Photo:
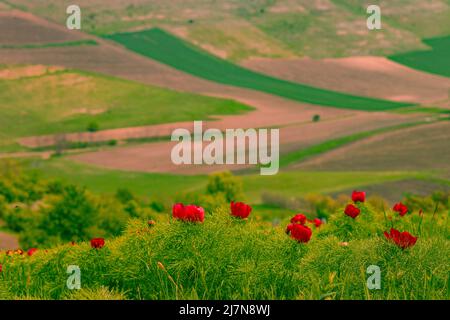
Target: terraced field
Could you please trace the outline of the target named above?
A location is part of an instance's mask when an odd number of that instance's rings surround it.
[[[326,106],[350,109],[372,111],[379,111],[393,109],[412,105],[412,103],[402,103],[364,97],[353,96],[348,94],[340,93],[291,82],[271,77],[251,71],[218,58],[189,44],[178,38],[160,29],[154,29],[131,33],[120,33],[106,37],[122,44],[129,49],[178,69],[196,76],[220,83],[261,91],[302,102]]]

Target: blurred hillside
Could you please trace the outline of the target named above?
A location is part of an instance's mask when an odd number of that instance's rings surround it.
[[[263,57],[284,58],[306,56],[317,58],[362,55],[387,55],[428,48],[420,39],[450,35],[450,0],[384,0],[380,1],[354,0],[203,0],[135,0],[131,1],[119,0],[110,0],[106,2],[102,0],[80,0],[76,2],[82,9],[82,31],[101,35],[124,31],[138,30],[156,26],[161,27],[198,45],[214,54],[233,61],[240,61],[253,57]],[[66,9],[73,1],[44,0],[40,1],[18,0],[1,0],[2,6],[28,11],[64,25],[67,16]],[[369,4],[379,4],[382,10],[382,31],[369,31],[366,27],[366,9]]]

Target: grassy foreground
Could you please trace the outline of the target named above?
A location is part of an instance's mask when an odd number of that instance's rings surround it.
[[[403,218],[395,217],[388,224],[380,213],[364,208],[360,217],[353,219],[340,212],[331,217],[329,223],[313,230],[312,240],[307,243],[298,243],[283,232],[287,222],[277,227],[261,224],[251,218],[247,221],[231,217],[225,208],[207,215],[204,223],[189,223],[166,219],[156,222],[156,226],[149,226],[146,221],[131,220],[123,235],[114,239],[107,239],[105,247],[93,250],[87,242],[73,246],[68,244],[46,251],[38,251],[31,257],[24,255],[0,256],[0,263],[4,266],[0,275],[1,298],[76,299],[449,299],[449,276],[448,255],[450,251],[448,225],[448,215],[434,215],[426,211],[422,224],[418,213],[413,213]],[[385,240],[382,232],[389,229],[390,223],[416,234],[420,238],[414,247],[403,250]],[[68,265],[78,265],[81,271],[81,290],[68,290],[66,284],[69,276],[66,272]],[[379,266],[381,271],[381,290],[369,290],[366,285],[369,275],[365,272],[370,265]]]
[[[123,45],[127,48],[143,55],[159,61],[175,68],[202,78],[217,82],[261,91],[302,102],[326,106],[359,110],[376,111],[393,109],[413,105],[408,103],[403,103],[358,96],[326,90],[275,78],[249,70],[212,55],[158,28],[136,32],[114,34],[106,37]]]

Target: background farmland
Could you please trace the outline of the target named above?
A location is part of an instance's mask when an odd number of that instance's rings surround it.
[[[379,213],[401,199],[419,211],[420,207],[432,212],[439,202],[440,233],[429,232],[432,242],[445,249],[450,185],[450,2],[445,0],[377,1],[382,9],[382,30],[369,31],[366,26],[366,7],[370,1],[292,0],[213,1],[209,0],[151,1],[143,0],[77,1],[82,11],[82,29],[78,31],[65,28],[67,1],[0,0],[0,201],[0,250],[30,247],[50,248],[73,240],[81,242],[95,236],[118,237],[131,219],[167,222],[172,202],[198,203],[208,211],[223,210],[229,196],[253,205],[252,221],[268,228],[282,226],[294,212],[303,211],[310,217],[327,219],[344,206],[352,189],[367,190],[374,211]],[[170,133],[177,128],[192,129],[192,120],[203,120],[206,128],[280,128],[280,172],[273,176],[259,176],[259,168],[248,166],[175,166],[170,160]],[[78,226],[79,232],[66,235],[55,226],[46,228],[48,216],[67,215],[93,216]],[[397,292],[389,298],[442,298],[446,293],[437,290],[406,297]],[[344,289],[341,297],[367,298],[364,292],[352,295]],[[128,239],[116,238],[115,248]],[[165,297],[152,292],[147,297]],[[323,290],[318,288],[314,295],[321,296]],[[361,251],[366,250],[366,243],[361,242]],[[292,291],[288,298],[299,298]],[[21,297],[27,294],[16,287]],[[418,254],[422,259],[425,245]],[[260,297],[273,297],[265,292]]]

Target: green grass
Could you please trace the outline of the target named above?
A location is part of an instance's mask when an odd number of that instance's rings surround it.
[[[319,193],[324,194],[338,192],[342,190],[355,189],[368,185],[377,184],[385,182],[402,180],[408,178],[420,178],[427,175],[426,173],[410,172],[366,172],[362,171],[354,172],[335,172],[325,171],[321,172],[293,171],[283,171],[274,176],[251,175],[242,177],[243,181],[244,192],[252,203],[259,203],[261,200],[260,196],[265,191],[276,192],[285,196],[302,196],[311,193]]]
[[[168,174],[133,172],[105,169],[76,162],[60,157],[55,157],[49,160],[27,159],[20,160],[28,170],[35,171],[46,178],[60,179],[65,182],[72,183],[86,187],[94,192],[112,194],[124,186],[132,192],[140,196],[161,197],[166,199],[169,195],[173,196],[178,192],[196,191],[205,187],[207,182],[207,176],[188,176]]]
[[[389,56],[389,59],[413,68],[435,74],[450,77],[450,35],[445,37],[434,38],[422,40],[424,43],[431,47],[431,50],[425,51],[419,51],[407,52],[407,53]]]
[[[98,43],[94,40],[89,39],[85,40],[72,41],[60,42],[51,43],[35,44],[31,44],[9,45],[1,45],[0,43],[0,49],[34,49],[43,48],[64,47],[82,46],[87,45],[98,45]]]
[[[408,103],[402,103],[357,96],[322,89],[278,79],[251,71],[214,56],[160,29],[155,28],[150,30],[128,33],[120,33],[107,36],[107,38],[116,41],[131,50],[196,76],[220,83],[257,90],[302,102],[326,106],[358,110],[377,111],[388,110],[413,105]]]
[[[201,175],[179,175],[121,171],[102,168],[72,161],[63,157],[56,157],[48,160],[28,159],[21,160],[27,170],[37,171],[45,178],[61,179],[66,182],[82,185],[95,192],[113,194],[119,188],[125,186],[131,191],[140,196],[152,196],[166,198],[171,198],[177,193],[196,191],[203,191],[207,183],[207,176]],[[288,172],[281,172],[274,176],[267,177],[256,174],[239,176],[243,180],[244,192],[251,203],[259,203],[261,199],[261,194],[274,188],[279,192],[287,196],[300,196],[309,193],[329,193],[361,186],[424,176],[424,173],[406,172],[316,172],[290,171]]]
[[[428,107],[419,106],[415,107],[409,107],[393,110],[389,112],[400,114],[407,114],[418,113],[434,115],[439,114],[450,114],[450,110],[448,109],[441,108],[435,107]]]
[[[14,143],[15,138],[27,136],[86,131],[88,124],[92,122],[97,122],[101,129],[107,129],[148,125],[181,121],[188,121],[204,119],[211,119],[210,115],[227,114],[236,114],[251,110],[253,108],[234,101],[169,90],[96,74],[71,70],[67,70],[31,77],[24,77],[12,80],[0,79],[0,100],[2,104],[0,111],[0,148],[4,148]]]
[[[258,223],[251,217],[249,221],[241,221],[230,216],[226,210],[218,210],[212,213],[208,212],[204,223],[199,224],[176,221],[158,220],[155,226],[150,228],[145,221],[132,220],[121,237],[106,240],[106,246],[96,251],[85,242],[72,247],[69,243],[46,251],[40,250],[31,257],[0,255],[3,271],[0,276],[0,298],[77,299],[308,299],[375,299],[449,299],[449,242],[448,215],[441,213],[436,216],[425,215],[420,233],[416,228],[420,219],[416,212],[395,223],[402,231],[407,230],[419,237],[415,246],[404,251],[384,239],[382,232],[390,228],[384,221],[383,214],[366,208],[360,216],[354,220],[344,215],[340,210],[320,229],[313,228],[312,240],[306,244],[298,243],[286,235],[284,230],[288,220],[284,218],[279,228]],[[366,285],[367,277],[366,270],[371,264],[381,268],[381,290],[368,290]],[[78,265],[81,271],[81,291],[66,289],[68,265]],[[339,246],[342,241],[348,242],[348,246]]]
[[[335,139],[328,140],[319,144],[309,147],[288,153],[280,157],[280,167],[284,167],[294,163],[298,163],[307,158],[318,155],[357,141],[379,134],[407,128],[429,123],[430,122],[415,122],[413,123],[406,123],[389,127],[381,128],[373,130],[358,133],[347,136],[342,137]]]

